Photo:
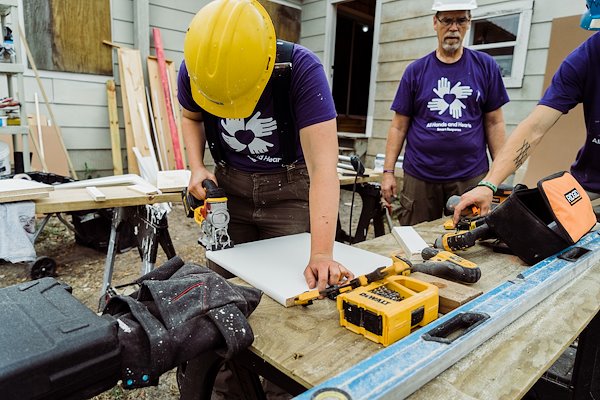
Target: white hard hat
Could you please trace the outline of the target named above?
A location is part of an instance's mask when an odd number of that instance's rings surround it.
[[[432,11],[450,11],[469,10],[473,10],[477,8],[477,4],[476,0],[434,0],[432,7]]]

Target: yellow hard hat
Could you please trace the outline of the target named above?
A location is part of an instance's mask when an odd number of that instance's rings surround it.
[[[244,118],[250,116],[270,78],[274,66],[276,54],[276,40],[274,27],[266,10],[255,0],[215,0],[203,7],[193,19],[187,31],[184,43],[184,57],[190,80],[193,98],[205,111],[222,118]]]

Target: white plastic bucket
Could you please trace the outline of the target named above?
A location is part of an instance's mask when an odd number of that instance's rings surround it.
[[[8,144],[4,142],[0,141],[0,176],[4,175],[8,175],[11,173],[10,156],[10,148]]]

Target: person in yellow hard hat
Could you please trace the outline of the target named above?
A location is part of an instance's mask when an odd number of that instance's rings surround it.
[[[463,47],[463,41],[470,27],[471,11],[477,7],[476,0],[434,0],[432,10],[436,12],[432,19],[438,42],[437,49],[410,64],[405,71],[391,106],[394,113],[388,132],[382,182],[382,194],[387,203],[399,196],[400,208],[399,221],[401,225],[412,225],[442,217],[447,200],[453,195],[458,195],[481,181],[488,169],[487,149],[493,159],[505,140],[505,127],[502,107],[509,99],[502,78],[500,68],[492,57],[485,53]],[[403,163],[404,177],[402,191],[398,193],[394,170],[397,158],[405,144]]]
[[[178,74],[178,98],[183,110],[183,135],[191,171],[189,191],[200,200],[206,196],[200,182],[207,178],[214,180],[227,194],[230,215],[229,233],[235,244],[303,232],[311,232],[310,258],[304,274],[308,287],[322,289],[354,276],[351,272],[333,259],[333,246],[337,222],[340,189],[336,166],[338,154],[336,113],[330,89],[322,66],[315,55],[302,46],[276,40],[273,24],[264,8],[256,0],[216,0],[203,7],[192,20],[184,41],[184,60]],[[204,150],[207,141],[216,164],[214,175],[204,164]],[[277,53],[287,52],[290,59],[276,65]]]

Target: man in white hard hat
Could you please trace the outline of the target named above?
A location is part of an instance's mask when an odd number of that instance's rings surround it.
[[[571,173],[588,193],[592,199],[600,197],[600,75],[597,70],[600,59],[600,33],[595,33],[569,55],[561,64],[544,95],[532,112],[516,127],[484,179],[489,185],[478,187],[464,194],[455,209],[454,222],[458,222],[461,211],[472,204],[479,206],[482,214],[488,213],[491,206],[494,188],[501,183],[521,166],[533,151],[537,144],[563,114],[574,108],[578,104],[582,102],[587,133],[584,145],[578,152],[575,162],[571,165]],[[587,11],[581,16],[581,27],[588,30],[600,30],[600,0],[586,0]],[[569,140],[569,132],[565,132],[565,140]]]
[[[463,40],[470,26],[471,11],[477,7],[476,0],[435,0],[432,7],[436,13],[433,18],[433,27],[437,34],[438,44],[436,50],[410,64],[404,73],[391,108],[395,112],[388,133],[381,194],[388,203],[398,195],[394,170],[396,160],[406,142],[403,166],[404,173],[403,188],[399,198],[401,206],[399,221],[402,225],[412,225],[442,217],[445,204],[449,196],[461,194],[469,188],[480,184],[489,167],[486,146],[493,159],[505,140],[505,127],[502,106],[509,101],[499,67],[492,57],[482,52],[474,51],[463,47]]]

